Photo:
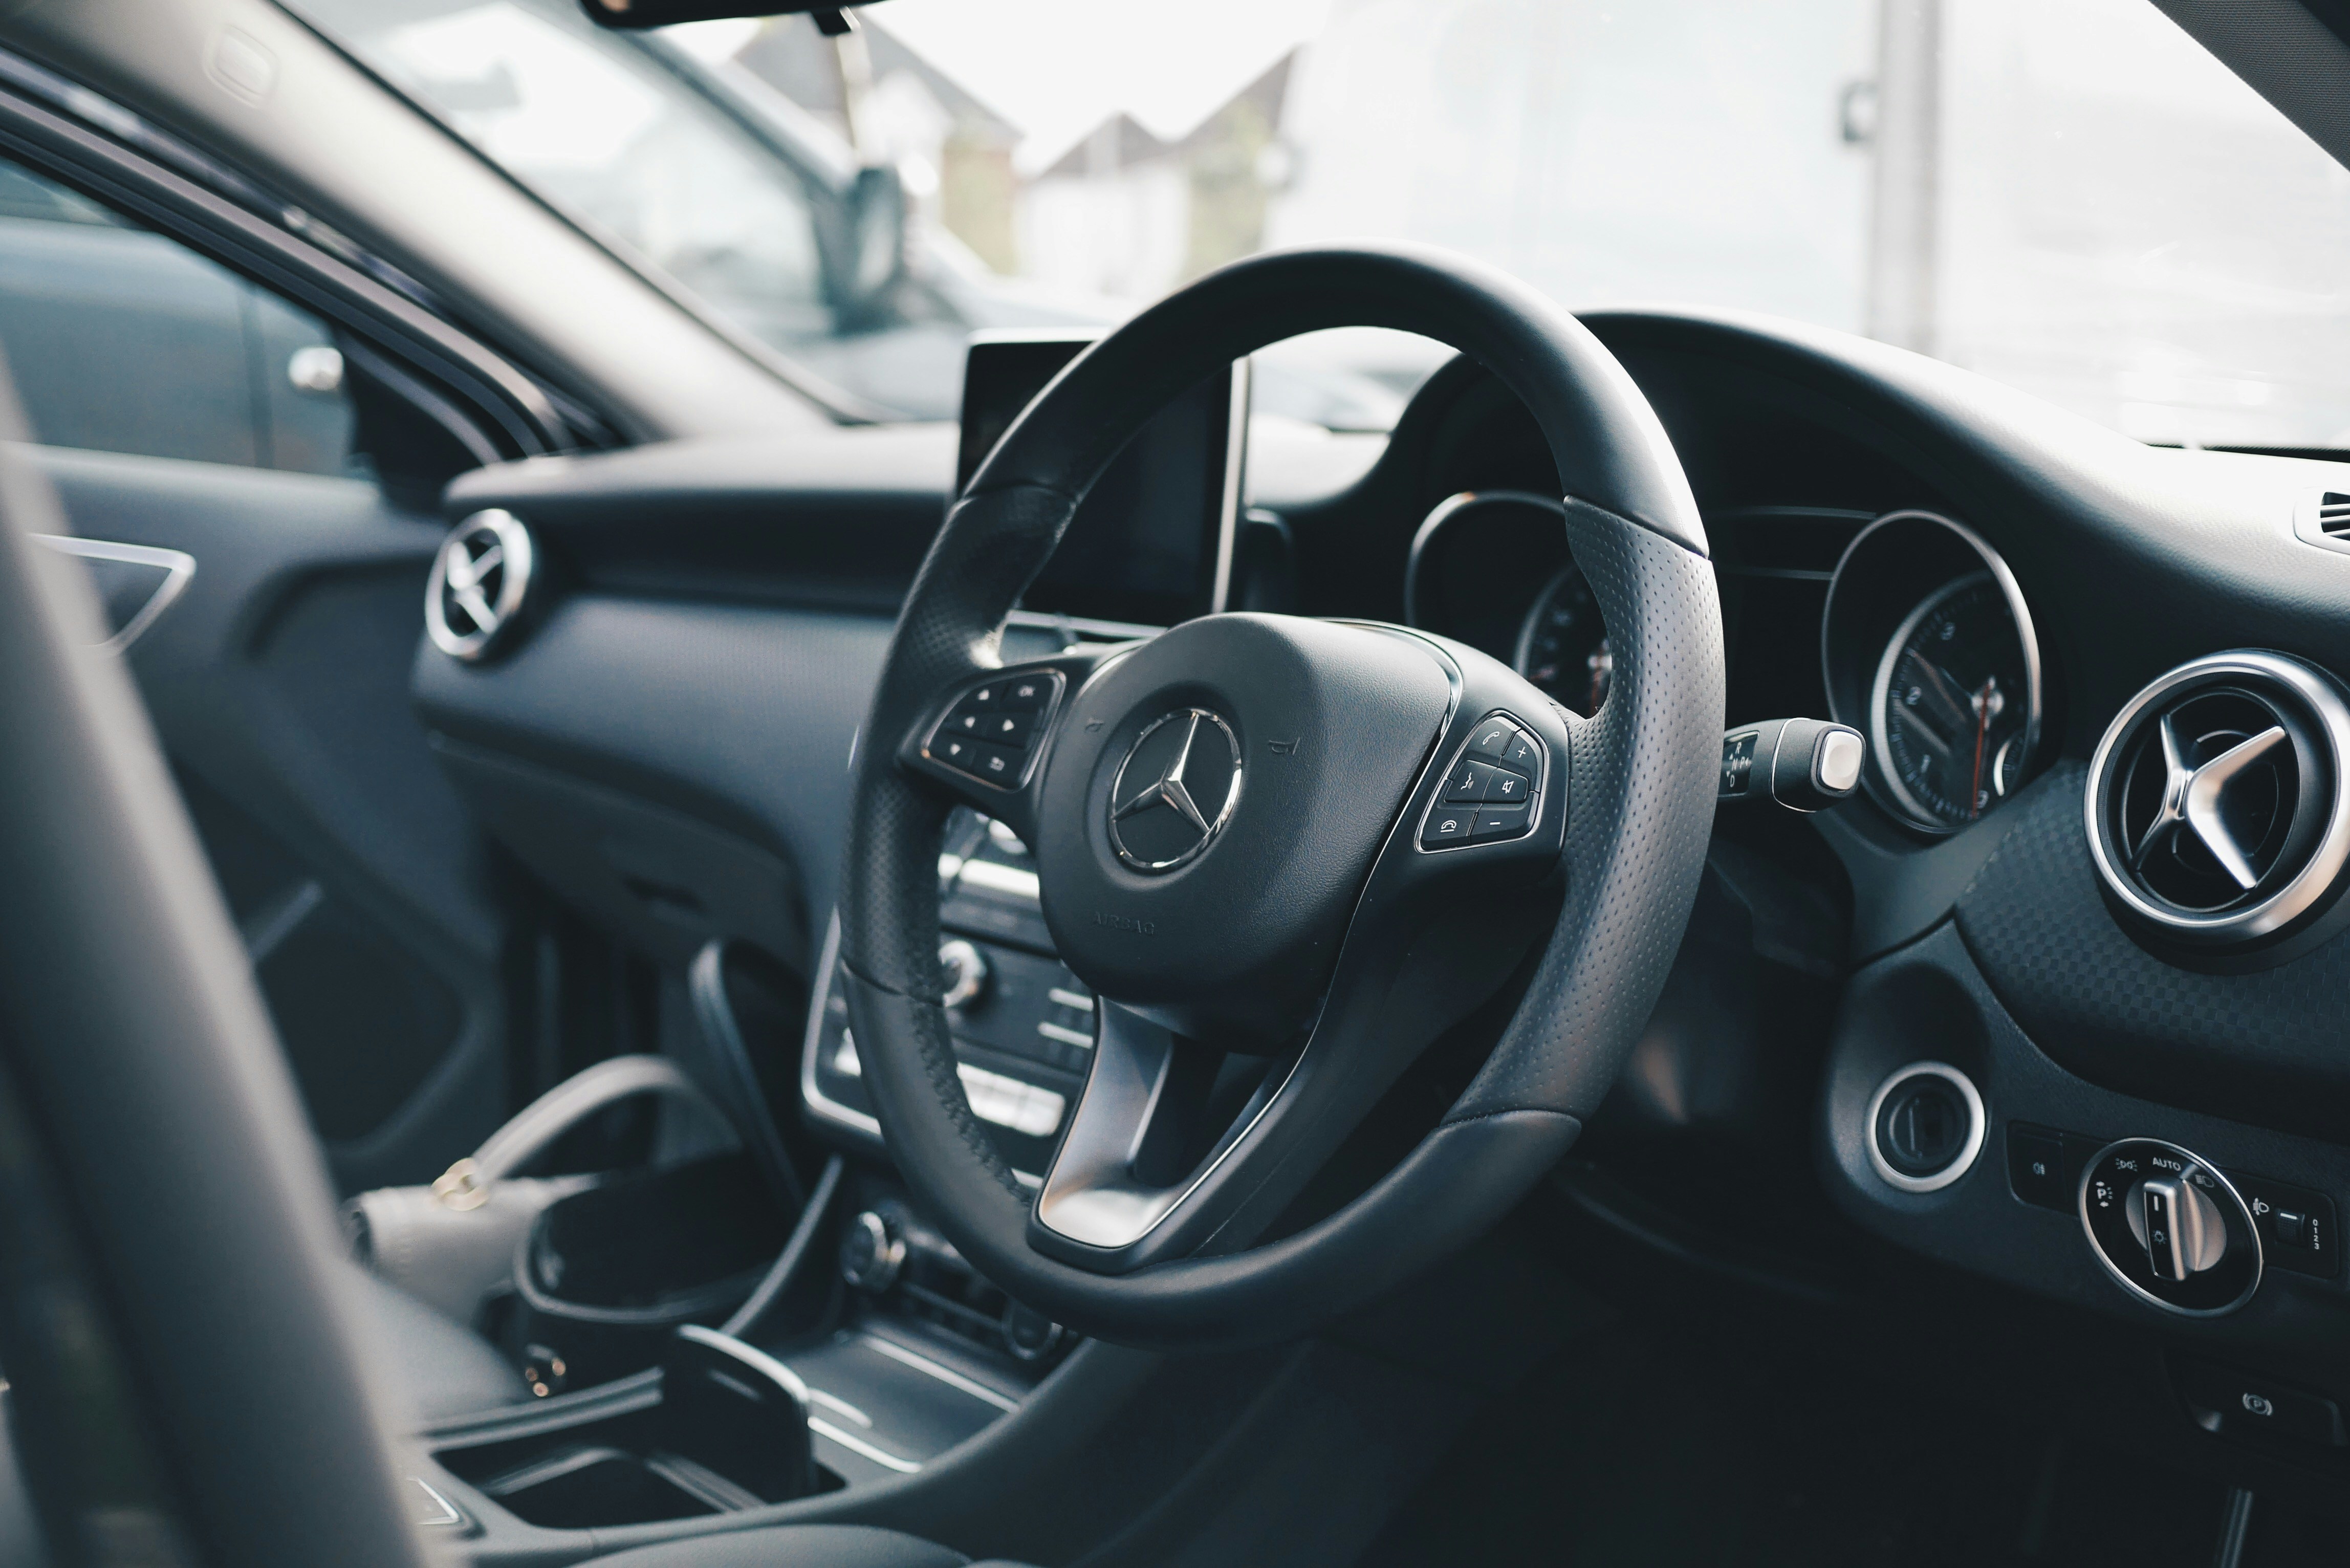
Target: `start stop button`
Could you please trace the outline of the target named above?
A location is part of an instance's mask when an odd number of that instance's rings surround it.
[[[1965,1074],[1945,1063],[1918,1061],[1897,1070],[1882,1082],[1868,1105],[1865,1131],[1871,1165],[1884,1180],[1901,1190],[1918,1193],[1936,1191],[1960,1179],[1973,1166],[1984,1142],[1986,1117],[1981,1096]]]

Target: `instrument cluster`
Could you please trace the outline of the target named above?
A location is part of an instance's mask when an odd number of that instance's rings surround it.
[[[1868,740],[1863,783],[1873,803],[1907,830],[1929,838],[1960,831],[2014,797],[2041,762],[2044,698],[2042,658],[2030,611],[2012,572],[1991,545],[1962,523],[1933,512],[1902,509],[1877,516],[1804,507],[1758,507],[1708,521],[1723,583],[1732,723],[1758,716],[1744,707],[1811,712],[1858,729]],[[1524,490],[1481,490],[1454,493],[1430,511],[1412,540],[1405,583],[1406,620],[1501,656],[1565,708],[1588,718],[1606,701],[1615,659],[1601,607],[1568,550],[1561,501]]]

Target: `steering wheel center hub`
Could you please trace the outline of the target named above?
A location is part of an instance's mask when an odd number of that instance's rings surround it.
[[[1357,894],[1452,707],[1452,677],[1432,644],[1389,631],[1279,616],[1232,615],[1189,622],[1119,659],[1076,694],[1045,766],[1035,842],[1045,914],[1066,962],[1089,984],[1185,1034],[1208,1033],[1269,1050],[1301,1026],[1328,975]]]

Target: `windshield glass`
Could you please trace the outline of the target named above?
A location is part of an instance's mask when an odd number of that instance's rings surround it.
[[[1762,7],[1725,0],[891,0],[859,12],[859,31],[833,41],[804,16],[674,27],[647,41],[596,33],[566,0],[297,0],[305,13],[631,261],[837,387],[904,416],[951,417],[972,328],[1111,321],[1213,266],[1269,245],[1366,236],[1441,244],[1499,265],[1577,310],[1635,303],[1762,311],[1883,338],[1981,371],[2149,441],[2282,447],[2350,447],[2349,174],[2145,0],[1815,0]],[[1384,427],[1441,351],[1387,334],[1339,334],[1271,356],[1258,406],[1338,428]],[[907,218],[902,269],[879,289],[837,274],[874,219],[847,194],[860,164],[895,171]]]

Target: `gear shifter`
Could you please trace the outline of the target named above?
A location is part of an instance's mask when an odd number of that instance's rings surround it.
[[[1791,810],[1810,814],[1850,796],[1858,786],[1866,746],[1860,732],[1846,725],[1794,717],[1741,726],[1724,734],[1718,793],[1720,802],[1769,799]]]

